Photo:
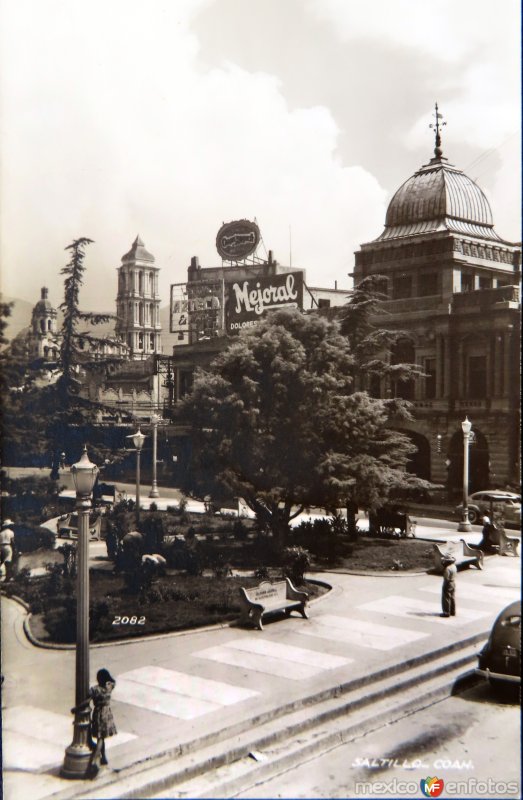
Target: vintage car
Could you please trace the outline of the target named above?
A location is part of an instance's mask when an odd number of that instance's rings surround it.
[[[470,495],[468,499],[468,516],[471,523],[480,523],[483,515],[490,515],[492,512],[492,505],[501,510],[505,521],[519,525],[521,521],[521,496],[517,494],[500,490],[485,490],[476,492]],[[460,503],[455,509],[455,514],[462,519],[463,513],[463,503]]]
[[[478,655],[479,663],[475,672],[488,680],[492,685],[497,687],[510,684],[521,684],[521,601],[514,601],[499,614],[493,625],[488,641]]]

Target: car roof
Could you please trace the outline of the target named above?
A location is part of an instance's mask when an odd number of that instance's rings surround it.
[[[496,623],[500,620],[517,614],[521,615],[521,599],[513,602],[504,608],[500,613],[497,618]]]
[[[476,492],[471,496],[476,497],[482,497],[486,499],[501,500],[520,500],[520,495],[513,493],[506,492],[493,490],[491,491],[485,490]]]

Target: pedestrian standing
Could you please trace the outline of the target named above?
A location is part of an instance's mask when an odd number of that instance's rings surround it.
[[[449,554],[443,558],[443,575],[442,598],[442,617],[456,616],[456,607],[455,596],[457,568],[455,562],[455,558]]]
[[[101,765],[106,765],[108,761],[106,756],[105,743],[106,738],[115,735],[117,731],[110,705],[111,694],[115,686],[116,682],[107,669],[103,668],[97,672],[97,684],[91,687],[88,698],[77,707],[72,709],[73,714],[77,709],[87,706],[92,700],[93,706],[91,721],[91,734],[96,740],[96,745],[91,758],[89,769],[89,777],[94,778],[98,773]]]
[[[5,519],[2,524],[0,534],[0,562],[4,565],[6,573],[6,580],[9,580],[11,576],[13,563],[14,537],[13,521],[9,519]]]

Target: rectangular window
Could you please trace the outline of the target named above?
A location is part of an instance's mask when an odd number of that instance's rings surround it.
[[[431,273],[429,274],[421,274],[419,277],[419,295],[424,296],[437,295],[439,290],[438,283],[438,273]]]
[[[318,308],[329,308],[330,306],[330,299],[322,298],[321,297],[318,301]]]
[[[393,284],[392,291],[393,299],[406,299],[412,297],[412,277],[407,275],[398,275],[393,278]]]
[[[486,356],[470,356],[468,360],[468,374],[469,379],[468,386],[468,397],[472,399],[481,398],[485,398],[487,393],[487,381]]]
[[[426,374],[425,383],[425,399],[434,399],[436,396],[436,358],[426,358],[425,363],[424,370]]]
[[[479,289],[488,289],[492,288],[492,279],[489,277],[479,277]]]

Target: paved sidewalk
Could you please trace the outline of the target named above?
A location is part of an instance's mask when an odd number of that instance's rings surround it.
[[[488,630],[497,614],[510,600],[520,597],[520,561],[514,557],[487,557],[484,571],[472,569],[459,572],[457,589],[458,617],[444,620],[440,616],[441,577],[428,574],[390,577],[323,574],[313,576],[333,584],[333,592],[312,605],[309,621],[297,616],[267,624],[263,631],[226,627],[91,648],[91,681],[100,667],[108,667],[117,679],[113,708],[119,734],[110,741],[108,770],[121,769],[228,726],[357,677],[365,675]],[[13,601],[2,598],[3,664],[4,683],[2,701],[3,722],[4,794],[6,800],[39,800],[65,790],[78,791],[78,784],[58,777],[65,749],[73,737],[70,710],[74,696],[74,652],[34,648],[23,635],[23,609]],[[517,743],[509,742],[506,749],[517,748]]]

